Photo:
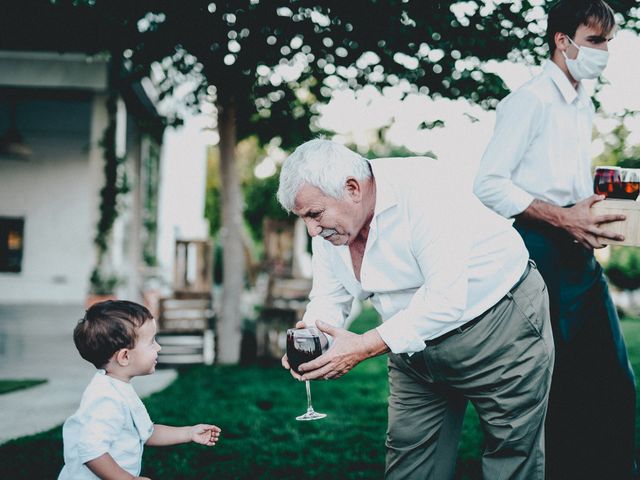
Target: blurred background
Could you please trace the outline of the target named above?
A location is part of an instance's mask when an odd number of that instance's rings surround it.
[[[283,332],[302,314],[310,285],[310,247],[304,226],[285,214],[275,199],[279,166],[299,143],[321,136],[334,139],[369,157],[419,155],[435,158],[451,175],[451,188],[469,188],[493,128],[497,102],[538,72],[548,53],[544,36],[547,1],[281,0],[206,1],[198,0],[4,0],[0,16],[0,386],[10,393],[0,394],[2,442],[56,427],[74,410],[92,370],[76,354],[69,334],[86,306],[103,298],[126,298],[146,304],[158,319],[165,369],[136,386],[144,396],[168,388],[146,400],[154,420],[184,424],[186,417],[211,414],[227,434],[213,453],[192,447],[151,454],[145,469],[160,478],[319,478],[382,478],[387,371],[381,358],[359,367],[346,379],[319,388],[316,402],[331,414],[325,425],[299,427],[290,421],[304,405],[303,390],[275,365],[284,350]],[[592,148],[594,164],[640,167],[640,37],[640,4],[634,0],[610,0],[620,24],[603,78],[586,84],[597,108]],[[62,463],[59,429],[0,446],[2,478],[54,478]],[[639,316],[640,256],[636,248],[620,247],[599,252],[614,287],[632,357],[640,344]],[[459,478],[477,478],[482,435],[472,417],[461,450]],[[372,328],[378,320],[367,305],[353,305],[354,330]],[[34,450],[43,452],[35,464],[30,457]]]

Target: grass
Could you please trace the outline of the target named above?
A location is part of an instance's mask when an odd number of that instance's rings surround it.
[[[388,387],[386,377],[386,357],[379,357],[362,363],[346,376],[337,381],[311,383],[316,410],[329,414],[327,418],[318,422],[299,423],[293,418],[306,409],[304,385],[294,381],[277,365],[236,367],[200,366],[182,370],[177,380],[164,391],[145,399],[151,418],[156,422],[177,425],[204,422],[213,422],[223,429],[220,443],[212,448],[193,445],[145,449],[142,473],[154,479],[348,479],[378,479],[383,478]],[[0,478],[25,479],[55,479],[62,465],[61,429],[57,427],[49,432],[16,440],[0,446]],[[480,460],[482,434],[474,411],[471,407],[467,412],[459,453],[457,480],[474,480],[480,478]],[[636,371],[640,373],[640,321],[626,320],[623,325],[632,362]],[[375,312],[365,311],[352,327],[355,332],[370,329],[376,322]]]
[[[9,379],[0,380],[0,395],[3,394],[18,390],[30,388],[34,386],[42,384],[48,381],[45,379],[21,379],[17,380]]]
[[[622,326],[630,362],[636,376],[636,395],[637,399],[636,406],[636,447],[637,453],[636,457],[640,459],[640,319],[631,319],[627,318],[622,321]]]

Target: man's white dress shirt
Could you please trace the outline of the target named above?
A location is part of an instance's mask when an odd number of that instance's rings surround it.
[[[542,72],[501,101],[498,106],[494,133],[480,163],[474,187],[474,191],[484,204],[505,217],[509,218],[521,213],[536,199],[560,206],[573,204],[593,194],[590,151],[594,106],[581,83],[576,91],[565,75],[555,63],[547,61]]]
[[[520,237],[508,221],[485,207],[468,189],[463,189],[442,162],[425,157],[374,159],[371,163],[376,185],[376,205],[361,266],[360,283],[355,277],[348,246],[334,246],[319,236],[313,237],[313,284],[308,305],[303,320],[309,325],[319,319],[342,328],[354,297],[360,299],[370,298],[384,322],[376,329],[393,353],[409,353],[424,350],[425,340],[432,339],[460,326],[494,306],[513,286],[523,273],[529,256]]]
[[[131,384],[108,376],[104,370],[98,370],[83,393],[79,409],[64,422],[63,429],[64,456],[65,464],[57,480],[92,480],[99,479],[83,464],[98,457],[108,452],[119,466],[134,476],[140,475],[143,447],[153,432],[153,426],[146,409]]]

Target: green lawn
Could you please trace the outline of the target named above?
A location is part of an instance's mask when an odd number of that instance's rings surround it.
[[[318,422],[300,423],[293,419],[306,408],[304,385],[293,380],[277,366],[223,367],[194,367],[181,371],[178,380],[162,392],[145,399],[151,417],[156,422],[176,425],[201,422],[213,422],[223,429],[221,440],[216,447],[209,448],[193,445],[146,449],[142,473],[154,479],[358,479],[378,479],[383,477],[387,388],[386,375],[386,356],[364,362],[339,381],[312,383],[316,410],[330,414],[327,418]],[[0,447],[0,478],[25,479],[55,479],[62,464],[61,428],[57,428],[45,433],[16,440]],[[469,408],[460,449],[457,479],[480,479],[479,458],[482,437],[474,411]],[[640,321],[624,321],[624,328],[634,367],[640,373]],[[366,311],[351,329],[358,331],[369,328],[376,323],[375,312]]]
[[[48,382],[46,379],[20,379],[16,380],[10,379],[0,380],[0,395],[14,391],[28,388]]]

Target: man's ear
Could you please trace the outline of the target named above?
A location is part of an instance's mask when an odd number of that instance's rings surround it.
[[[129,365],[130,358],[129,353],[129,349],[125,348],[123,348],[119,350],[114,354],[114,359],[117,364],[123,367],[125,367]]]
[[[361,200],[362,195],[362,191],[360,183],[355,177],[348,177],[345,184],[346,191],[348,196],[353,200],[357,202]]]
[[[561,51],[565,51],[567,47],[568,49],[569,43],[570,43],[566,34],[562,32],[556,32],[554,35],[554,40],[556,48],[556,50]]]

